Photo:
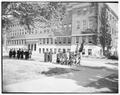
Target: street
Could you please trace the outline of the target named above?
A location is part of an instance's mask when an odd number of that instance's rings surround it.
[[[3,92],[39,92],[37,93],[45,92],[43,93],[50,92],[69,93],[108,93],[106,92],[113,93],[117,93],[118,91],[118,70],[104,68],[100,67],[98,69],[98,67],[74,66],[68,66],[56,64],[48,63],[41,62],[33,60],[19,60],[15,59],[3,58]]]

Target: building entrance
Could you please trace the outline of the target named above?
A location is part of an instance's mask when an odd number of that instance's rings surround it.
[[[31,51],[36,51],[36,43],[32,44],[28,44],[28,49],[33,50]]]

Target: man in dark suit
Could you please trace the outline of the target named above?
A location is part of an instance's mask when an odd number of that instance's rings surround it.
[[[24,52],[23,49],[20,51],[20,58],[23,59]]]
[[[13,58],[17,57],[16,56],[16,52],[14,48],[13,53]]]
[[[9,54],[9,58],[13,57],[12,56],[12,51],[13,53],[12,49],[10,49]]]
[[[20,56],[20,50],[21,49],[17,50],[17,57],[19,60]]]

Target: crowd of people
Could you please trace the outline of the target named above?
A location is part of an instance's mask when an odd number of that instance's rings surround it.
[[[31,58],[32,53],[31,50],[27,50],[26,48],[26,50],[20,49],[16,50],[14,49],[10,49],[9,54],[9,58],[13,58],[22,59],[27,59]]]
[[[86,41],[83,41],[79,47],[79,45],[78,43],[75,51],[76,52],[66,52],[64,49],[63,52],[59,52],[57,55],[57,58],[56,63],[60,64],[69,65],[80,65],[81,58],[83,49],[84,47],[84,42]]]
[[[60,51],[57,53],[56,58],[56,63],[59,64],[60,64],[64,65],[62,64],[67,65],[75,65],[73,64],[78,65],[80,65],[81,58],[82,54],[82,52],[84,45],[84,40],[79,47],[79,44],[77,44],[75,52],[66,52],[64,48],[62,52]],[[14,49],[10,49],[9,53],[9,57],[12,58],[23,59],[27,59],[31,58],[32,53],[31,50],[29,50],[25,49],[27,50],[19,49],[17,51]],[[44,62],[52,62],[52,54],[54,53],[50,52],[44,52]]]

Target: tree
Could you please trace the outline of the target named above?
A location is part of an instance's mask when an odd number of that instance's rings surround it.
[[[106,13],[106,6],[104,6],[101,10],[101,19],[100,17],[101,22],[100,33],[99,40],[100,38],[100,43],[103,49],[103,55],[105,55],[105,46],[107,49],[107,53],[109,50],[109,48],[111,44],[111,35],[109,31],[109,22],[108,24],[109,20],[108,22],[108,17]]]
[[[47,22],[47,25],[54,26],[59,26],[60,21],[61,22],[65,12],[65,7],[62,3],[58,2],[2,2],[2,27],[5,28],[3,27],[8,27],[11,21],[10,21],[9,17],[11,16],[15,18],[19,19],[21,25],[23,25],[27,27],[29,31],[32,28],[30,27],[34,27],[34,19],[38,16],[40,20],[44,20],[42,21]]]

